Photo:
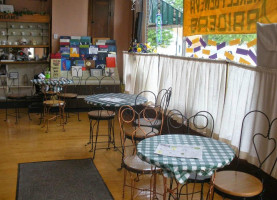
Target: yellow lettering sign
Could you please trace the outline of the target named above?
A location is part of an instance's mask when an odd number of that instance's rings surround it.
[[[256,32],[256,22],[267,23],[277,23],[277,13],[276,15],[277,5],[276,0],[185,0],[184,3],[183,34],[185,36],[195,35],[200,34],[211,34],[252,33]]]

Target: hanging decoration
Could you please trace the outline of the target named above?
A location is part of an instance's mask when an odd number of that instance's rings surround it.
[[[135,10],[135,8],[136,0],[130,0],[132,1],[132,5],[131,10]]]
[[[162,18],[161,14],[157,14],[156,17],[156,42],[158,45],[162,44]]]

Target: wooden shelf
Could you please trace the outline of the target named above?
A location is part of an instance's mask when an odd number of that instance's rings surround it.
[[[17,87],[22,88],[32,88],[33,86],[28,85],[30,86],[24,85],[21,85],[17,86],[10,86],[8,87],[12,89],[13,88],[19,88]]]
[[[0,45],[0,48],[49,48],[49,45]]]
[[[19,61],[5,62],[1,62],[0,60],[0,64],[49,64],[49,61]]]
[[[45,23],[49,23],[50,21],[50,16],[48,15],[42,15],[38,14],[28,15],[17,16],[13,14],[4,13],[0,13],[0,21],[13,22],[34,22]]]

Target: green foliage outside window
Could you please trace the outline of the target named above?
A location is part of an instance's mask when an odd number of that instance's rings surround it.
[[[160,46],[164,48],[168,46],[168,44],[169,46],[172,38],[173,38],[172,29],[163,29],[162,32],[162,44]],[[156,38],[156,30],[154,29],[148,29],[148,37],[147,42],[151,44],[149,45],[156,48],[157,47]]]
[[[181,11],[183,11],[183,0],[163,0],[173,6],[175,8]]]
[[[209,35],[203,36],[204,41],[205,39],[208,40],[206,39],[212,40],[218,42],[216,43],[228,42],[232,40],[240,38],[242,42],[249,42],[255,39],[258,36],[255,34],[220,34],[216,35]]]

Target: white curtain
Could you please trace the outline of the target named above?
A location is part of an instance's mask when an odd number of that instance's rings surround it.
[[[159,55],[155,54],[138,54],[123,52],[123,66],[124,64],[123,73],[123,82],[125,85],[125,91],[131,94],[138,94],[139,92],[148,90],[154,92],[156,95],[158,92],[158,69]],[[149,96],[145,97],[151,98],[150,94]],[[155,100],[151,99],[149,99],[153,101]]]
[[[243,117],[250,111],[257,110],[263,111],[268,117],[270,121],[277,116],[277,70],[275,69],[258,67],[254,68],[236,64],[217,61],[161,55],[142,55],[124,53],[124,79],[127,91],[131,93],[137,93],[144,90],[151,90],[156,93],[162,89],[172,87],[172,95],[169,109],[177,109],[184,113],[187,117],[193,115],[199,111],[207,111],[211,113],[215,121],[215,127],[214,131],[220,139],[225,141],[238,148]],[[261,114],[250,114],[245,121],[241,149],[246,159],[257,166],[257,160],[252,142],[252,137],[254,133],[262,133],[266,134],[268,130],[268,123],[266,118]],[[263,160],[266,154],[272,150],[272,144],[266,146],[263,139],[259,138],[257,145],[258,151],[262,153],[261,158]],[[269,173],[277,155],[276,149],[274,155],[263,169]],[[272,128],[270,136],[277,139],[277,119]],[[277,165],[273,171],[272,176],[277,178]]]
[[[243,118],[249,111],[258,110],[265,112],[270,121],[277,116],[277,70],[268,69],[260,67],[256,68],[245,67],[238,65],[230,64],[228,70],[228,78],[225,103],[222,111],[223,113],[219,136],[221,139],[228,140],[234,146],[238,147],[241,133],[241,129]],[[247,160],[254,164],[258,164],[254,147],[252,141],[253,134],[258,133],[267,134],[268,128],[268,123],[266,118],[261,114],[257,114],[251,113],[245,120],[242,136],[242,140],[241,151],[245,153]],[[258,150],[261,154],[262,161],[264,159],[266,154],[272,150],[272,143],[269,145],[265,145],[262,138],[259,138],[258,146]],[[274,154],[267,163],[264,168],[265,171],[269,173],[275,161],[277,152],[276,149]],[[277,139],[277,121],[275,126],[273,125],[270,136]],[[277,177],[277,165],[272,174],[275,177]]]
[[[195,114],[199,111],[207,111],[211,113],[216,123],[214,131],[218,133],[221,121],[222,110],[224,102],[224,98],[226,78],[226,62],[218,62],[206,60],[200,60],[181,57],[161,56],[159,70],[159,89],[172,87],[172,94],[169,109],[178,109],[188,117],[189,117]]]

